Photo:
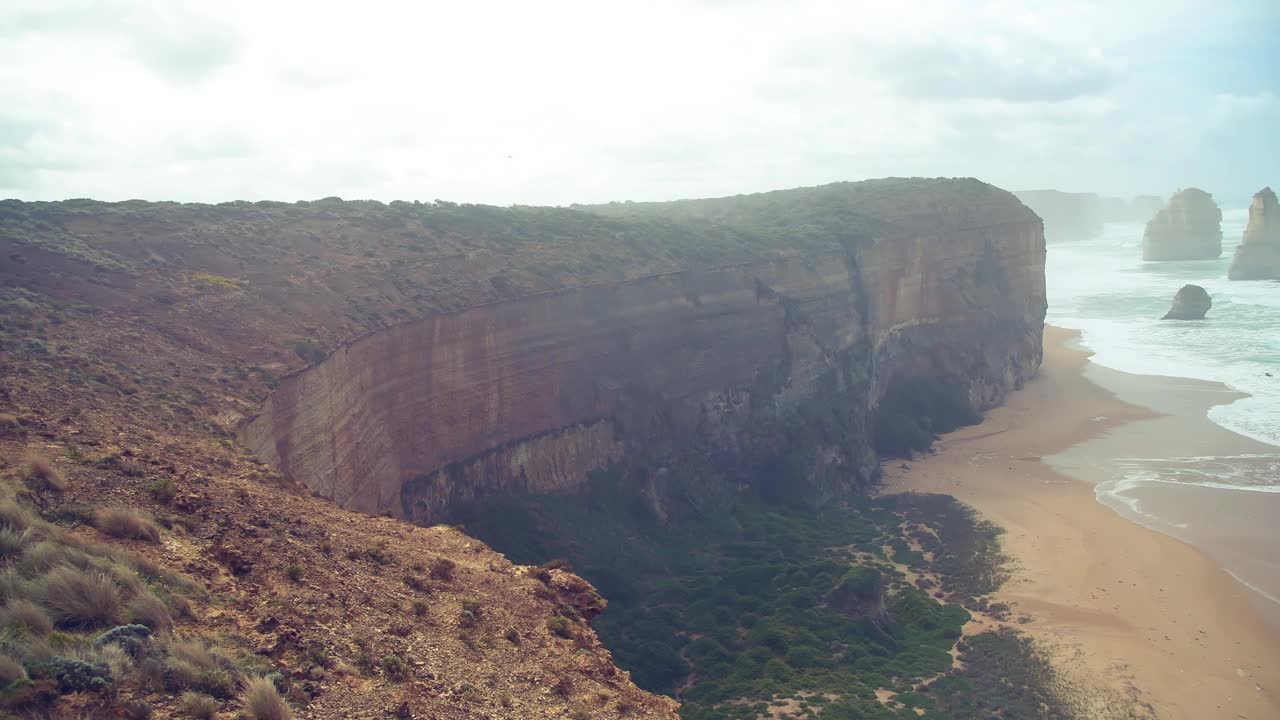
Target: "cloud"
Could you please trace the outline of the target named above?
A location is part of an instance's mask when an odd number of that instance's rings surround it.
[[[1013,102],[1059,102],[1087,96],[1097,96],[1112,88],[1118,72],[1098,51],[1057,46],[1044,38],[1020,34],[1005,34],[959,42],[938,40],[887,49],[879,70],[907,94],[925,98],[948,99],[960,98],[997,99]]]
[[[1007,187],[1048,187],[1116,193],[1164,193],[1196,173],[1223,187],[1254,187],[1275,165],[1275,142],[1256,138],[1259,128],[1275,124],[1273,24],[1280,14],[1269,0],[1242,0],[1216,8],[1210,24],[1193,0],[1069,0],[1044,5],[995,0],[919,0],[910,7],[831,0],[659,0],[633,5],[566,0],[551,6],[495,0],[430,5],[367,0],[356,13],[295,1],[226,0],[201,4],[115,0],[11,0],[0,9],[0,193],[26,198],[81,196],[196,200],[293,199],[332,195],[389,199],[441,198],[490,203],[558,203],[723,194],[887,175],[974,175]]]
[[[71,43],[100,41],[114,45],[154,72],[177,83],[203,79],[235,60],[239,50],[239,36],[231,22],[203,13],[197,4],[173,0],[169,2],[130,2],[126,0],[17,0],[0,14],[9,35],[37,40],[50,39]]]

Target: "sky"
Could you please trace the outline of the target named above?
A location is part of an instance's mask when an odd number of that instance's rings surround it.
[[[1234,208],[1264,185],[1280,185],[1280,0],[1055,0],[913,0],[909,3],[805,0],[488,1],[348,2],[57,0],[5,0],[0,5],[0,196],[31,200],[73,198],[205,201],[343,198],[537,204],[706,197],[886,176],[973,176],[1009,189],[1053,188],[1116,195],[1159,194],[1198,185]]]

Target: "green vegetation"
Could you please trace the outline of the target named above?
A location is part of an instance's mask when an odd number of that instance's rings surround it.
[[[207,273],[196,273],[191,276],[191,281],[231,290],[238,290],[242,288],[240,282],[234,279],[219,275]]]
[[[611,604],[593,623],[603,642],[642,688],[675,695],[683,704],[682,716],[691,720],[761,718],[770,704],[788,700],[819,718],[942,718],[975,695],[992,707],[1013,707],[1003,694],[1018,693],[1050,700],[1048,675],[1017,680],[1033,690],[1003,687],[1006,667],[979,654],[964,672],[953,671],[951,654],[970,615],[963,605],[985,606],[979,597],[996,589],[1004,577],[996,527],[977,519],[971,510],[947,496],[909,495],[866,498],[822,512],[748,498],[721,516],[705,516],[698,524],[661,525],[640,499],[623,491],[619,479],[600,473],[582,498],[521,497],[494,501],[463,516],[467,528],[523,564],[568,556],[575,570],[596,585]],[[921,575],[941,579],[948,594],[945,603],[907,580],[903,565]],[[1033,666],[1035,652],[1023,639],[1012,646],[1001,636],[1002,657]],[[545,623],[552,636],[573,638],[573,624],[558,615]],[[893,692],[895,701],[883,705],[876,691]],[[533,567],[531,577],[549,577],[548,570]],[[989,641],[973,639],[983,649]]]
[[[97,543],[45,519],[32,506],[10,499],[0,501],[0,604],[0,671],[9,682],[0,684],[0,716],[17,709],[41,718],[60,696],[70,693],[92,693],[111,698],[123,686],[144,686],[155,692],[180,693],[189,690],[224,699],[232,697],[245,666],[196,638],[176,637],[173,617],[188,608],[187,596],[199,592],[189,580],[164,570],[144,558],[103,543]],[[151,525],[135,511],[123,509],[121,513],[105,511],[96,516],[103,526],[126,537],[149,536]],[[120,703],[116,708],[122,717],[145,717],[144,706]]]
[[[315,341],[307,338],[294,338],[287,342],[296,355],[309,363],[314,364],[323,360],[327,353],[324,348]]]

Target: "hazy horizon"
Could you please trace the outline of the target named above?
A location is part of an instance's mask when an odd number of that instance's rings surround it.
[[[1211,191],[1224,207],[1241,207],[1259,187],[1280,184],[1280,96],[1275,78],[1280,5],[1264,0],[1225,3],[1209,12],[1194,2],[1064,3],[1034,11],[1014,2],[931,0],[905,11],[885,5],[714,0],[651,3],[626,9],[577,2],[550,8],[498,2],[431,8],[374,1],[349,14],[303,4],[228,2],[215,7],[109,0],[102,2],[16,2],[0,10],[0,196],[39,201],[72,198],[202,201],[361,198],[551,205],[718,196],[886,176],[975,177],[1010,190],[1048,189],[1122,196],[1161,195],[1192,185]]]

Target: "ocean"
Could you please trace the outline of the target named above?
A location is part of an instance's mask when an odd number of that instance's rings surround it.
[[[1097,240],[1050,244],[1045,268],[1049,302],[1047,323],[1082,331],[1082,344],[1093,352],[1092,362],[1128,373],[1181,377],[1220,382],[1250,396],[1209,410],[1209,420],[1229,430],[1274,446],[1280,446],[1280,283],[1269,281],[1232,282],[1226,279],[1227,266],[1247,222],[1247,209],[1223,212],[1223,256],[1213,261],[1145,262],[1141,259],[1142,223],[1107,224]],[[1240,475],[1225,458],[1188,458],[1188,472],[1172,479],[1188,482],[1245,486],[1261,491],[1280,492],[1280,457],[1267,474]],[[1203,285],[1213,298],[1213,308],[1204,321],[1161,321],[1176,291],[1185,284]]]
[[[1212,261],[1144,262],[1141,258],[1143,224],[1109,224],[1095,240],[1050,244],[1047,258],[1048,324],[1081,331],[1080,344],[1093,353],[1093,379],[1129,400],[1170,416],[1204,413],[1217,428],[1188,436],[1179,432],[1176,423],[1147,422],[1147,429],[1122,430],[1093,442],[1094,450],[1105,446],[1106,465],[1090,465],[1081,459],[1090,453],[1069,451],[1055,459],[1068,471],[1094,482],[1098,499],[1131,519],[1196,544],[1219,559],[1226,570],[1268,602],[1272,619],[1280,618],[1280,559],[1274,549],[1280,539],[1280,359],[1280,282],[1233,282],[1226,279],[1227,268],[1247,222],[1247,209],[1223,211],[1223,256]],[[1214,304],[1204,321],[1162,321],[1176,291],[1186,283],[1204,286]],[[1212,408],[1186,398],[1213,392],[1203,386],[1176,380],[1144,385],[1157,390],[1127,396],[1123,388],[1136,386],[1112,372],[1219,382],[1244,395],[1222,396]]]

